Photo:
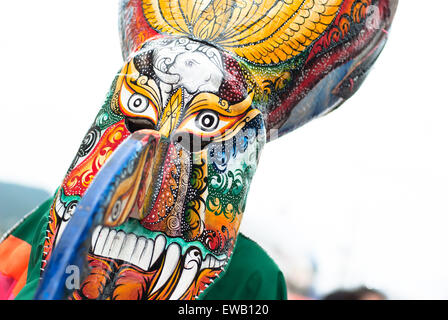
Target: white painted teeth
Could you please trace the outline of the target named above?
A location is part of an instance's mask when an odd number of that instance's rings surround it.
[[[106,227],[98,226],[95,229],[92,235],[91,250],[95,255],[126,261],[144,270],[148,271],[160,257],[165,250],[166,240],[164,236],[160,235],[155,240],[147,239],[144,237],[138,237],[134,234],[127,234],[123,231],[117,231]]]
[[[211,255],[207,255],[205,259],[202,264],[202,268],[200,269],[210,268],[210,263]]]
[[[109,257],[113,259],[117,259],[123,246],[124,241],[126,237],[126,234],[122,231],[118,231],[114,236],[112,241],[111,246],[108,251],[103,249],[103,253],[101,255]],[[114,231],[115,230],[111,230],[110,232]]]
[[[95,243],[94,253],[97,255],[101,255],[104,245],[107,239],[107,237],[109,233],[109,229],[105,228],[101,230]]]
[[[186,253],[184,264],[184,268],[182,272],[178,283],[171,296],[170,295],[170,300],[179,300],[189,287],[194,280],[201,266],[202,258],[201,254],[199,250],[195,248],[193,248]]]
[[[161,288],[171,276],[175,269],[180,259],[181,253],[181,249],[179,245],[174,243],[170,245],[169,244],[163,265],[163,269],[162,270],[159,278],[151,293],[155,292]],[[156,243],[157,245],[157,238]]]
[[[147,240],[143,237],[139,237],[136,243],[134,250],[132,254],[129,262],[134,265],[140,265],[140,259],[145,248]]]
[[[159,234],[154,240],[143,237],[139,237],[132,233],[128,234],[121,230],[110,229],[102,226],[97,226],[92,235],[91,250],[95,255],[122,260],[140,268],[146,271],[150,270],[157,261],[165,254],[160,275],[152,291],[155,292],[161,288],[171,277],[182,257],[182,249],[180,245],[176,243],[171,243],[167,248],[167,241],[165,236]],[[170,298],[173,299],[178,299],[184,294],[194,280],[199,271],[207,268],[216,269],[221,268],[226,263],[227,259],[219,259],[208,253],[204,260],[199,249],[194,247],[187,250],[183,264],[183,269],[178,282]]]
[[[148,271],[151,264],[151,260],[153,255],[154,241],[149,239],[146,242],[145,247],[143,251],[140,259],[138,264],[137,265],[141,268]]]
[[[112,245],[115,241],[115,237],[117,233],[116,230],[111,230],[108,235],[101,251],[100,253],[98,249],[99,254],[105,256],[109,256],[109,255]]]
[[[210,269],[216,268],[220,268],[225,265],[226,261],[225,257],[224,259],[219,260],[213,256],[209,254],[208,254],[202,264],[201,269],[212,268]]]
[[[118,256],[118,259],[130,262],[132,253],[133,253],[137,239],[137,237],[133,234],[129,234],[131,235],[127,235],[125,239],[122,247]]]
[[[153,257],[151,261],[151,266],[155,263],[163,252],[165,248],[166,244],[166,240],[164,236],[160,235],[156,237],[154,247]]]
[[[92,249],[95,248],[96,242],[98,238],[98,236],[102,228],[102,226],[97,226],[94,231],[92,235],[92,239],[91,246]]]

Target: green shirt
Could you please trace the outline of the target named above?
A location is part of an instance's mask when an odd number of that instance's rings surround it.
[[[239,233],[233,254],[226,271],[215,283],[206,290],[201,298],[203,300],[287,300],[285,279],[282,273],[276,264],[259,245],[244,235]]]

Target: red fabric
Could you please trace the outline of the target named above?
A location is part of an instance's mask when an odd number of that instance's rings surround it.
[[[31,249],[31,245],[24,241],[12,235],[10,235],[7,239],[0,244],[0,300],[13,299],[23,287],[26,283],[28,267]]]

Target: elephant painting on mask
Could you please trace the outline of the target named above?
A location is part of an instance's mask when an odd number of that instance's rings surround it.
[[[338,107],[357,90],[384,46],[397,4],[396,0],[255,0],[247,1],[193,0],[167,1],[145,0],[122,0],[120,6],[120,29],[124,64],[117,74],[105,101],[84,139],[63,181],[39,222],[43,225],[32,246],[20,234],[20,226],[9,233],[0,245],[0,253],[22,248],[22,271],[8,272],[5,261],[0,261],[0,290],[10,299],[27,290],[37,299],[200,299],[227,270],[235,248],[250,186],[265,144]],[[74,265],[80,269],[80,287],[66,288],[66,267]]]

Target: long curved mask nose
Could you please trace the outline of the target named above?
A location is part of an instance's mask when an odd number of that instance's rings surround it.
[[[173,151],[170,139],[162,136],[156,131],[143,129],[133,134],[131,139],[138,141],[142,144],[142,148],[122,175],[115,182],[113,187],[109,192],[104,202],[107,206],[103,205],[101,213],[104,215],[104,225],[111,227],[118,226],[122,224],[130,217],[141,220],[145,218],[153,217],[153,220],[159,220],[154,217],[156,216],[160,218],[159,213],[153,208],[153,204],[161,199],[167,199],[171,205],[171,210],[173,210],[174,198],[171,191],[167,192],[163,186],[176,184],[178,183],[170,174],[164,175],[164,171],[170,172],[169,168],[167,169],[165,163],[177,163],[181,167],[181,171],[178,176],[189,176],[189,164],[187,159],[182,156],[184,152],[180,149],[179,153]]]

